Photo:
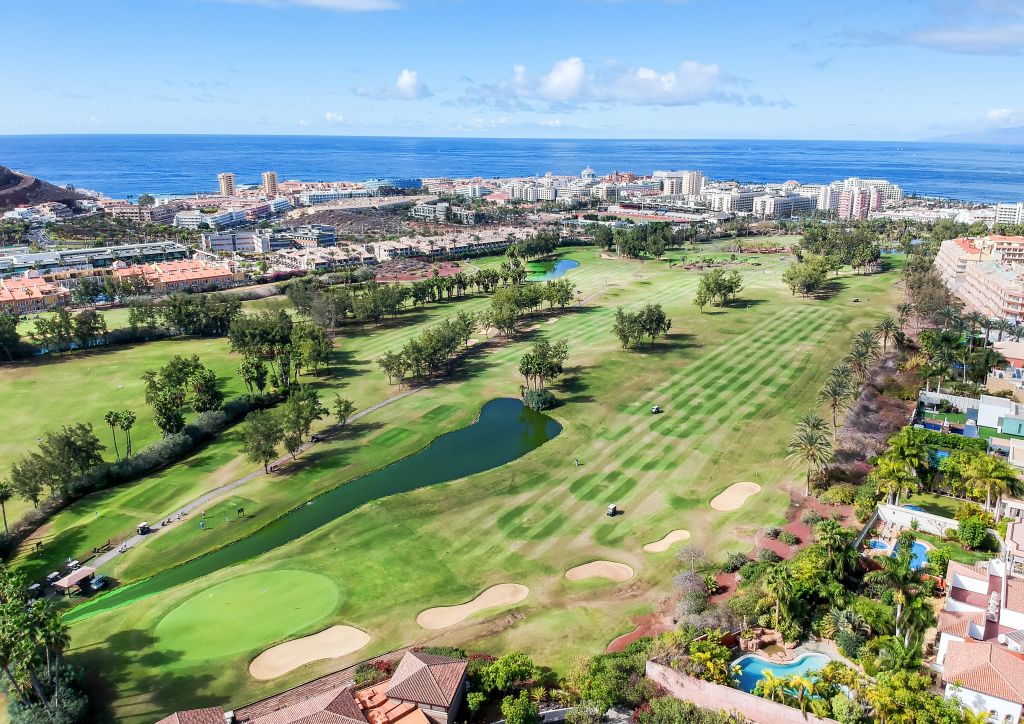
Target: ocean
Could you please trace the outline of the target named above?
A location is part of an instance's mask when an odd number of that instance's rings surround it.
[[[546,173],[577,174],[589,164],[599,175],[618,170],[649,174],[656,169],[700,169],[713,179],[755,182],[780,182],[792,179],[805,183],[821,183],[853,176],[889,179],[911,193],[981,202],[1013,202],[1024,200],[1024,145],[1006,146],[949,143],[887,142],[704,140],[576,140],[413,138],[389,137],[176,135],[49,135],[41,136],[0,136],[0,163],[54,183],[97,190],[114,197],[147,193],[158,195],[215,191],[217,173],[232,170],[240,183],[258,183],[263,170],[275,170],[280,180],[363,180],[376,177],[515,176]]]

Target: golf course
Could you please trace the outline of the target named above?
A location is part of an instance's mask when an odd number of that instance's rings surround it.
[[[816,409],[817,388],[856,332],[870,326],[897,301],[896,270],[866,276],[844,269],[826,296],[795,297],[780,278],[792,256],[731,254],[712,243],[697,253],[740,272],[744,288],[732,305],[699,309],[693,302],[701,272],[660,261],[621,260],[594,248],[562,249],[551,263],[532,270],[536,277],[570,279],[580,303],[531,315],[512,340],[479,331],[453,375],[415,390],[390,384],[375,361],[447,316],[488,307],[485,295],[419,307],[376,325],[346,325],[336,339],[329,369],[301,377],[327,400],[340,393],[360,410],[388,401],[265,476],[261,474],[206,504],[202,515],[175,524],[100,568],[123,586],[70,610],[70,661],[102,679],[104,718],[147,724],[176,709],[241,704],[376,654],[412,644],[451,644],[496,654],[521,648],[542,664],[561,671],[580,654],[598,653],[668,596],[678,565],[674,553],[685,542],[702,546],[716,557],[751,549],[754,531],[783,521],[793,491],[803,489],[803,472],[786,461],[786,443],[797,416]],[[41,434],[63,424],[91,421],[102,441],[112,445],[102,416],[107,409],[137,409],[136,448],[160,437],[145,399],[141,374],[177,355],[197,355],[224,378],[227,397],[245,392],[226,338],[179,338],[0,367],[0,393],[24,415],[0,446],[0,466],[5,468]],[[241,456],[240,431],[232,427],[185,459],[136,482],[88,496],[55,515],[21,547],[12,564],[35,578],[50,572],[54,564],[130,535],[139,520],[160,521],[182,505],[257,470]],[[566,340],[569,352],[564,375],[548,384],[559,404],[541,414],[521,406],[519,360],[539,340]],[[658,302],[672,322],[669,332],[650,344],[623,350],[612,328],[617,307],[627,311]],[[498,266],[500,256],[472,261],[475,267]],[[247,306],[288,306],[283,296]],[[334,422],[325,418],[312,431],[323,432]]]

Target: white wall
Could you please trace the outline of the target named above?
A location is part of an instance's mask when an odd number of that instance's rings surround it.
[[[1010,627],[1016,630],[1020,630],[1024,629],[1024,612],[1019,612],[1007,609],[1008,608],[1001,608],[999,623],[1005,626]]]
[[[988,582],[980,580],[955,572],[949,582],[952,586],[964,589],[984,595],[988,593]]]
[[[1022,709],[1021,705],[964,688],[956,689],[953,684],[946,684],[945,697],[949,699],[958,698],[964,706],[976,712],[989,711],[996,711],[996,716],[991,720],[1000,724],[1005,721],[1009,721],[1013,724],[1019,724]],[[1009,720],[1005,719],[1009,715]]]
[[[955,612],[960,612],[975,613],[982,612],[986,610],[975,606],[971,606],[962,602],[956,601],[951,598],[947,598],[945,605],[945,610]]]
[[[904,528],[912,528],[912,521],[916,520],[918,529],[924,532],[944,536],[948,530],[959,528],[956,520],[924,512],[911,510],[902,507],[886,504],[878,505],[879,518],[886,523],[892,523]]]
[[[980,405],[980,399],[941,393],[920,391],[918,400],[924,403],[934,405],[944,399],[962,411],[973,409],[978,409]]]

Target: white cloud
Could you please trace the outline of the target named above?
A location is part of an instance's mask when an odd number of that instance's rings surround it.
[[[294,7],[311,8],[345,12],[368,12],[394,10],[401,7],[399,3],[394,0],[217,0],[223,2],[235,4],[258,5],[271,8],[281,8]]]
[[[476,103],[478,98],[488,98],[499,106],[515,110],[529,110],[529,101],[544,101],[555,107],[593,103],[609,103],[640,106],[673,106],[694,105],[706,102],[718,102],[742,105],[773,105],[757,95],[743,91],[748,82],[722,71],[718,65],[686,60],[674,68],[663,71],[630,65],[612,60],[591,68],[579,56],[556,61],[548,72],[539,75],[531,74],[524,65],[513,66],[512,78],[471,90],[463,100],[466,105]]]
[[[343,115],[333,112],[328,111],[324,115],[324,119],[326,123],[331,124],[340,124],[344,122],[344,118]]]
[[[562,128],[562,121],[559,119],[549,119],[540,121],[539,125],[546,127],[553,128]]]
[[[905,33],[893,39],[898,43],[923,47],[952,53],[990,55],[1015,55],[1024,53],[1024,23],[1002,25],[921,29]]]
[[[365,97],[383,100],[389,99],[394,100],[415,100],[430,97],[432,94],[428,87],[420,80],[417,71],[405,68],[401,70],[393,86],[378,88],[370,88],[359,85],[352,90],[355,94]]]
[[[1003,127],[1008,127],[1024,125],[1024,109],[1003,109],[991,109],[986,115],[987,121],[993,125]]]

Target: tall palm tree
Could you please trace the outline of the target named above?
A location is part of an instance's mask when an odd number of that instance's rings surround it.
[[[816,692],[817,688],[815,681],[810,678],[805,674],[795,674],[789,677],[788,682],[789,688],[796,692],[796,702],[802,712],[806,717],[808,704],[813,698]]]
[[[824,519],[818,523],[815,529],[815,538],[818,545],[824,552],[830,568],[840,578],[852,567],[856,559],[856,552],[850,544],[850,533],[836,521],[831,519]]]
[[[901,495],[917,490],[919,481],[916,475],[911,471],[906,463],[888,455],[879,458],[872,474],[876,487],[877,493],[886,495],[890,505],[898,505]]]
[[[902,637],[905,622],[903,612],[908,603],[920,595],[921,579],[920,572],[911,567],[912,545],[907,545],[910,540],[903,540],[894,555],[877,557],[875,561],[880,565],[879,569],[869,572],[865,577],[865,581],[878,583],[892,591],[892,597],[895,608],[895,633],[897,637]]]
[[[840,411],[848,407],[853,398],[855,390],[850,380],[845,380],[838,376],[829,375],[819,393],[818,401],[827,403],[832,413],[832,438],[836,440],[837,432],[838,418]]]
[[[854,336],[853,349],[860,348],[868,351],[872,359],[876,359],[879,355],[880,351],[879,340],[879,333],[874,329],[863,329]]]
[[[879,670],[884,671],[916,670],[920,664],[920,649],[916,646],[907,646],[900,638],[893,636],[887,636],[879,639],[878,650],[876,660]]]
[[[125,434],[126,442],[126,457],[131,457],[133,450],[131,435],[131,430],[137,418],[136,413],[130,410],[125,410],[120,413],[118,425]]]
[[[845,362],[856,375],[858,380],[864,380],[874,361],[874,357],[869,349],[859,346],[855,346],[848,354],[845,359]]]
[[[926,434],[924,430],[919,430],[908,426],[903,428],[888,440],[889,448],[887,455],[904,463],[909,470],[920,477],[925,474],[929,466],[928,447],[924,440]]]
[[[975,332],[977,328],[983,325],[987,322],[987,318],[983,315],[975,311],[973,311],[964,316],[963,320],[968,328],[969,330],[968,348],[973,350]]]
[[[960,319],[959,311],[953,306],[947,306],[937,311],[935,316],[943,322],[942,331],[948,330],[951,326],[955,327]]]
[[[823,616],[820,629],[822,635],[833,640],[838,633],[868,633],[868,625],[861,614],[851,608],[843,609],[833,607]]]
[[[1015,326],[1011,321],[1002,318],[997,320],[995,328],[998,333],[996,341],[1001,342],[1004,334],[1011,334]]]
[[[914,306],[910,303],[900,303],[896,308],[900,332],[904,331],[905,325],[910,318],[914,311]]]
[[[882,342],[882,355],[886,354],[888,343],[896,338],[897,333],[902,331],[902,325],[895,320],[891,315],[884,315],[875,326],[875,330]]]
[[[787,448],[790,460],[798,464],[803,464],[807,466],[805,485],[805,495],[810,496],[810,483],[812,472],[822,470],[834,457],[834,449],[831,441],[824,432],[797,428],[788,442]]]
[[[105,413],[104,418],[106,424],[110,427],[115,449],[117,459],[120,460],[120,455],[117,442],[116,429],[120,422],[120,413],[111,410]]]
[[[2,512],[3,524],[4,524],[5,534],[9,534],[9,529],[6,514],[6,503],[12,499],[13,495],[13,489],[9,481],[5,480],[0,480],[0,512]]]
[[[808,430],[816,432],[823,432],[827,430],[827,423],[819,416],[815,414],[806,414],[797,419],[796,430]]]
[[[986,498],[985,511],[991,511],[994,497],[995,497],[997,520],[1001,515],[1001,501],[1004,494],[1021,487],[1021,482],[1016,473],[1010,465],[1004,461],[989,455],[981,453],[974,457],[967,466],[965,472],[965,481],[970,489],[980,491],[984,490]]]
[[[793,577],[788,567],[783,564],[773,564],[765,573],[762,579],[762,592],[774,607],[773,617],[775,630],[778,631],[780,627],[781,613],[782,607],[788,603],[793,595],[794,587]]]

